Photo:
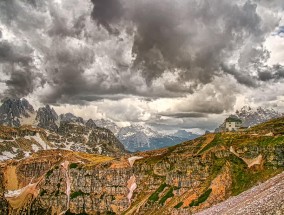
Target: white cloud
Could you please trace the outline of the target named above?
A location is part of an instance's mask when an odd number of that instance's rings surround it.
[[[268,63],[269,65],[280,64],[284,65],[284,37],[281,37],[276,35],[272,35],[268,37],[265,43],[265,45],[270,52],[270,58],[268,61]]]

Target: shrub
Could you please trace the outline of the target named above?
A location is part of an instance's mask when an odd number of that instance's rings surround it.
[[[154,202],[158,200],[159,199],[159,195],[164,189],[164,188],[168,185],[164,183],[162,184],[161,184],[159,188],[149,197],[149,200]]]
[[[210,189],[207,190],[200,196],[199,197],[197,200],[193,200],[189,205],[190,207],[197,206],[202,203],[205,202],[211,193],[212,191],[211,187]]]
[[[72,193],[71,192],[70,199],[74,199],[78,197],[79,196],[81,196],[85,194],[86,193],[84,193],[80,190]]]
[[[183,204],[183,202],[179,202],[178,204],[173,207],[176,208],[177,208],[177,209],[181,207]]]
[[[70,169],[75,168],[79,167],[78,166],[78,164],[76,163],[71,163],[70,165]]]
[[[159,204],[164,205],[165,201],[169,198],[173,197],[174,196],[173,192],[173,188],[171,187],[167,193],[166,192],[165,196],[163,196],[159,202]]]

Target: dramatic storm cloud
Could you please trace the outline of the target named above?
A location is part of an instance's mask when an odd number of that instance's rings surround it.
[[[197,121],[213,125],[208,119],[216,120],[213,115],[226,114],[243,104],[259,105],[281,103],[282,84],[284,76],[284,29],[284,3],[279,0],[240,0],[236,1],[220,0],[90,0],[83,1],[75,0],[5,0],[0,2],[0,81],[1,97],[28,97],[43,103],[48,103],[59,106],[69,104],[70,109],[86,105],[97,110],[96,114],[118,121],[147,123],[153,125],[168,124],[189,126],[190,122],[200,125]],[[277,87],[273,102],[264,89],[272,88]],[[261,92],[262,96],[255,95],[255,100],[251,95]]]

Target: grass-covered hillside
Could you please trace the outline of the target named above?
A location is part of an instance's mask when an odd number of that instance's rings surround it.
[[[37,184],[36,188],[39,195],[32,194],[33,198],[16,208],[12,204],[17,196],[12,199],[2,194],[2,205],[6,204],[7,210],[16,214],[23,208],[36,210],[46,213],[53,211],[64,212],[72,214],[189,214],[197,212],[237,195],[283,171],[284,167],[284,118],[279,118],[241,132],[208,134],[194,140],[182,143],[172,147],[113,158],[52,150],[52,159],[47,158],[49,151],[39,152],[29,159],[18,161],[10,161],[2,164],[2,184],[6,194],[11,188],[8,177],[12,172],[17,181],[18,188],[23,188],[32,180]],[[45,157],[39,154],[44,153]]]

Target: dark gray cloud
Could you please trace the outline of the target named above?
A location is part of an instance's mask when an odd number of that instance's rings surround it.
[[[280,65],[275,65],[271,67],[266,67],[259,70],[258,73],[259,79],[262,81],[271,81],[269,80],[277,81],[284,78],[284,66]]]
[[[30,55],[32,51],[29,47],[25,46],[24,47],[12,46],[14,45],[10,43],[7,41],[4,40],[0,41],[0,62],[3,63],[20,63],[26,65],[27,65],[32,61],[32,57]]]
[[[212,118],[208,120],[208,118],[186,118],[182,119],[178,119],[182,121],[176,122],[177,121],[172,121],[172,119],[164,120],[157,120],[149,123],[149,125],[155,127],[156,129],[163,130],[177,130],[177,123],[178,125],[178,129],[185,129],[198,128],[206,130],[213,130],[219,126],[222,122],[222,121],[223,120],[219,119]]]
[[[68,43],[64,40],[54,41],[51,47],[51,51],[46,55],[47,63],[46,67],[48,84],[51,86],[51,90],[41,99],[42,102],[51,104],[60,103],[83,104],[87,102],[104,99],[111,95],[110,99],[120,99],[119,93],[130,94],[130,90],[125,87],[116,79],[110,75],[112,74],[91,71],[95,73],[89,77],[86,75],[85,71],[89,69],[94,70],[90,67],[95,57],[93,50],[87,47],[70,47]]]
[[[50,53],[46,56],[48,64],[46,66],[47,74],[47,78],[49,83],[51,87],[51,91],[41,100],[45,103],[56,103],[57,101],[66,102],[65,100],[73,99],[80,94],[84,95],[88,90],[87,82],[84,78],[83,74],[86,67],[90,64],[90,60],[92,53],[87,50],[81,49],[69,49],[68,45],[63,41],[58,41],[53,44],[51,48]],[[58,48],[61,43],[62,47]],[[77,98],[75,102],[78,102]]]
[[[164,116],[165,116],[177,118],[203,118],[209,116],[206,114],[202,113],[186,112],[182,112],[180,113],[164,113],[159,115]]]
[[[109,33],[113,34],[117,34],[119,33],[117,29],[111,25],[115,23],[119,22],[121,18],[122,18],[124,13],[124,9],[120,1],[118,0],[91,0],[94,5],[94,7],[92,13],[92,17],[97,21],[98,25],[100,25],[104,27]]]
[[[239,83],[249,87],[256,87],[257,85],[255,77],[253,77],[249,74],[248,74],[244,71],[237,70],[234,65],[230,67],[223,65],[222,68],[223,71],[228,74],[232,75],[238,82]]]
[[[12,72],[9,80],[5,81],[6,85],[8,86],[8,90],[4,93],[6,97],[19,98],[26,96],[30,93],[33,92],[34,84],[34,78],[35,80],[34,74],[30,71],[28,70],[24,71],[16,70]]]
[[[4,40],[0,41],[0,62],[2,65],[2,73],[9,77],[5,81],[2,77],[4,76],[0,77],[1,82],[6,84],[7,88],[1,95],[1,97],[9,97],[18,98],[29,95],[31,93],[32,93],[36,84],[35,83],[36,76],[33,70],[34,70],[32,63],[32,58],[30,55],[32,54],[33,50],[25,44],[21,46],[16,46]]]
[[[236,4],[235,2],[225,1],[163,1],[157,0],[153,1],[143,0],[138,2],[132,3],[128,1],[116,0],[115,3],[108,1],[105,4],[98,1],[102,14],[98,13],[94,19],[102,23],[106,23],[104,27],[108,28],[123,18],[132,22],[136,28],[132,53],[136,57],[131,69],[140,71],[148,85],[168,71],[178,72],[179,76],[176,83],[166,83],[165,87],[168,91],[186,93],[193,93],[198,84],[206,84],[212,82],[215,76],[224,73],[232,75],[243,85],[256,87],[257,77],[252,77],[248,71],[245,71],[251,64],[257,65],[256,60],[260,60],[267,51],[264,49],[258,50],[257,48],[264,40],[268,32],[256,10],[257,5],[249,1],[242,4]],[[250,45],[246,47],[245,52],[240,55],[240,63],[244,70],[236,69],[235,65],[228,65],[227,61],[239,47],[250,38],[252,38]],[[189,81],[194,83],[188,88],[181,87],[181,83]],[[109,8],[113,16],[106,15]],[[96,10],[96,3],[94,1],[94,7],[93,14]],[[273,29],[277,26],[269,26]]]

